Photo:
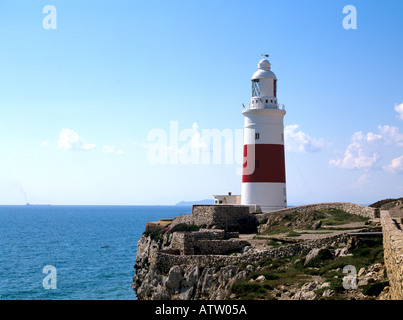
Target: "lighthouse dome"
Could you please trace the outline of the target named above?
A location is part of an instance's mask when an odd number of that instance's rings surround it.
[[[265,69],[269,70],[271,67],[271,66],[270,62],[266,59],[263,59],[259,61],[258,66],[259,69]]]
[[[270,70],[271,66],[270,62],[266,59],[262,59],[258,64],[258,71],[256,71],[252,77],[252,81],[254,79],[277,79],[274,73]]]

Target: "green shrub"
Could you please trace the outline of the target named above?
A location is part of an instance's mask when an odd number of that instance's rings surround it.
[[[262,273],[262,274],[266,279],[267,280],[274,280],[279,279],[279,276],[278,276],[274,274],[266,273]]]
[[[267,242],[267,245],[269,245],[275,248],[285,245],[283,244],[273,240],[271,240]]]
[[[261,286],[259,284],[253,283],[246,283],[240,282],[242,283],[237,283],[233,286],[232,291],[234,293],[238,295],[247,294],[247,293],[256,292],[260,289],[261,289]]]
[[[160,229],[162,228],[150,231],[144,232],[145,237],[146,236],[149,236],[151,239],[156,241],[157,243],[161,238],[162,240],[161,234],[162,229]]]
[[[370,296],[377,296],[381,293],[384,288],[384,287],[389,285],[388,281],[383,281],[385,282],[379,282],[371,284],[368,285],[364,287],[363,292],[363,294]]]
[[[273,287],[268,284],[263,284],[263,288],[265,288],[267,290],[273,290]]]
[[[180,223],[182,224],[175,225],[170,231],[170,232],[187,231],[197,231],[201,228],[200,227],[193,224],[192,224]]]
[[[343,282],[342,279],[338,278],[334,278],[330,280],[330,285],[329,289],[333,290],[338,293],[344,292],[342,291],[345,290],[343,286]]]

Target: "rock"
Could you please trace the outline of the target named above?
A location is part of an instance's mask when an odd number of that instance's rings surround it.
[[[311,260],[317,256],[320,250],[319,248],[315,248],[311,250],[306,256],[305,260],[304,265],[307,265]]]
[[[260,282],[261,283],[265,281],[266,281],[266,279],[264,275],[261,275],[255,279],[256,282]]]
[[[251,246],[246,246],[242,249],[242,253],[246,253],[249,252],[249,253],[253,251],[253,247]]]
[[[312,230],[316,230],[320,228],[322,224],[322,222],[320,221],[318,221],[314,223],[311,228]]]
[[[179,287],[180,282],[184,279],[184,278],[181,272],[181,268],[178,266],[173,266],[169,271],[169,273],[165,283],[165,286],[170,289],[171,289]]]
[[[247,270],[250,272],[254,271],[255,267],[251,265],[247,265],[246,267],[246,271]]]
[[[334,291],[330,289],[328,289],[324,291],[322,295],[324,297],[330,297],[334,295]]]
[[[384,281],[384,273],[385,267],[382,263],[378,263],[373,265],[366,268],[361,268],[357,274],[358,280],[358,286],[364,286],[372,283]]]
[[[335,257],[341,257],[348,256],[352,256],[352,254],[350,253],[348,253],[348,248],[346,247],[342,248],[339,248],[335,249]]]
[[[357,276],[360,277],[365,273],[366,269],[364,267],[362,268],[358,271]]]
[[[317,283],[315,282],[307,282],[309,283],[304,284],[295,294],[293,297],[294,300],[314,300],[316,297],[316,295],[314,291],[315,290],[317,289]]]
[[[383,290],[378,297],[378,300],[392,300],[390,291],[390,287],[389,286],[385,286]]]

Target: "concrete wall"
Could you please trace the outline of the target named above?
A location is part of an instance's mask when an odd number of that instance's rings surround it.
[[[403,231],[402,225],[399,221],[392,219],[388,211],[381,211],[380,214],[383,233],[384,259],[386,269],[389,281],[390,291],[389,289],[390,299],[395,300],[403,300]]]
[[[345,202],[333,202],[329,203],[322,203],[306,205],[278,210],[267,213],[259,214],[256,215],[258,222],[261,222],[270,215],[275,214],[300,213],[310,212],[316,210],[330,209],[331,208],[339,209],[351,214],[356,214],[364,217],[373,218],[379,218],[379,209],[377,209],[357,204]]]

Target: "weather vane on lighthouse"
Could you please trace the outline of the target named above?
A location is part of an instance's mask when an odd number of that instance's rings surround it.
[[[269,54],[261,54],[261,56],[263,56],[267,58],[269,57]]]

